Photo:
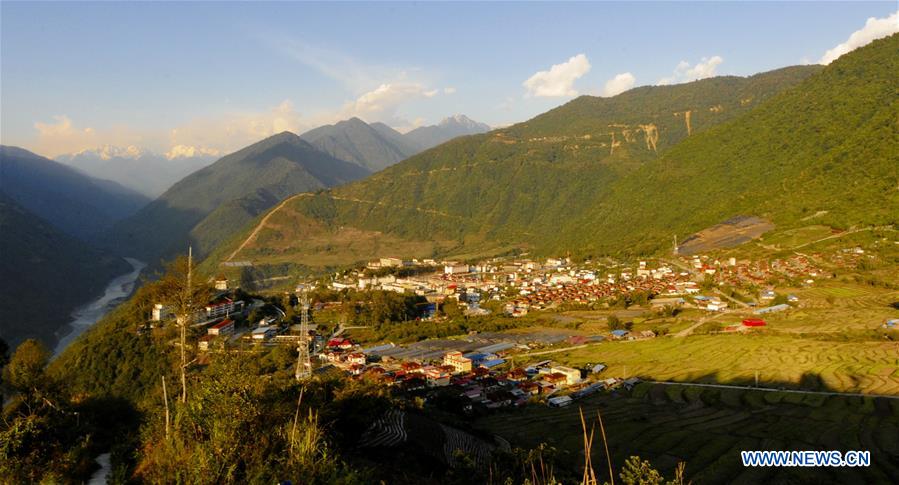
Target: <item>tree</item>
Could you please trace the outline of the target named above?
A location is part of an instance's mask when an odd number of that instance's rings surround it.
[[[659,472],[655,470],[650,462],[642,459],[638,456],[632,456],[627,459],[623,468],[619,476],[625,485],[659,485],[663,483],[663,478]]]
[[[674,478],[670,480],[666,480],[652,465],[648,460],[643,460],[638,456],[632,456],[626,460],[619,477],[625,485],[683,485],[685,466],[684,462],[679,462],[676,469]]]
[[[177,324],[180,330],[180,369],[182,389],[181,402],[186,402],[187,396],[186,370],[189,364],[187,360],[187,330],[197,313],[208,300],[212,293],[209,287],[203,284],[195,285],[195,269],[192,257],[192,250],[189,250],[187,257],[180,257],[168,265],[165,273],[160,282],[161,293],[166,305],[170,306],[175,315]]]
[[[610,315],[607,319],[607,324],[610,332],[611,331],[623,329],[623,325],[620,319],[615,315]]]
[[[45,386],[46,382],[45,368],[50,359],[50,353],[38,340],[28,339],[16,349],[4,371],[4,381],[12,388],[25,396],[32,396]]]

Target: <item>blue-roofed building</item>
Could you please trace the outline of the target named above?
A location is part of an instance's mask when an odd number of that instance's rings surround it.
[[[884,328],[891,329],[899,329],[899,319],[890,319],[885,322],[884,327]]]
[[[769,307],[761,308],[754,310],[753,314],[762,314],[773,313],[787,310],[793,308],[787,304],[780,304]]]
[[[611,331],[611,336],[612,334],[613,338],[620,339],[626,337],[629,333],[629,331],[621,329],[617,330],[615,330]]]
[[[484,367],[485,368],[490,369],[503,364],[506,362],[505,359],[494,359],[490,360],[487,360],[480,363],[480,367]]]
[[[390,343],[367,348],[362,350],[363,353],[367,355],[378,355],[395,348],[395,344]]]
[[[482,362],[489,359],[489,354],[478,352],[471,352],[473,353],[464,354],[464,356],[472,361],[472,366],[478,366]]]

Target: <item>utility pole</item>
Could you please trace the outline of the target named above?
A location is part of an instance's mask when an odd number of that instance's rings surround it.
[[[299,381],[307,379],[311,376],[312,367],[310,358],[308,341],[309,331],[309,314],[310,306],[307,288],[305,285],[300,285],[302,294],[299,303],[302,309],[300,330],[301,338],[297,349],[298,353],[297,365],[295,373],[295,378]],[[300,290],[299,286],[296,290]]]
[[[674,243],[673,254],[678,256],[679,252],[676,233],[674,236]]]
[[[187,362],[186,357],[186,340],[187,328],[192,318],[193,305],[192,300],[192,246],[189,246],[187,276],[187,286],[186,284],[184,299],[186,306],[182,309],[182,313],[179,318],[181,327],[180,338],[181,375],[182,389],[181,402],[186,404],[187,396],[186,373]]]
[[[163,397],[165,404],[165,432],[166,440],[170,439],[169,438],[170,432],[169,433],[170,425],[170,420],[169,403],[167,395],[165,375],[162,378]]]

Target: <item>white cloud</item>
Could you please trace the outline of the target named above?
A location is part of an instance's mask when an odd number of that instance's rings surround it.
[[[675,84],[703,79],[715,76],[717,67],[724,62],[723,58],[717,55],[710,58],[703,57],[699,62],[692,66],[686,61],[681,61],[676,67],[672,76],[662,78],[658,82],[659,85],[664,85]]]
[[[375,84],[380,80],[394,78],[399,71],[401,77],[407,70],[369,64],[358,60],[342,52],[307,43],[287,35],[264,34],[262,38],[263,42],[298,62],[314,69],[322,74],[339,82],[350,90],[357,93],[366,89]]]
[[[36,133],[31,143],[28,143],[28,147],[37,153],[50,158],[54,158],[60,155],[75,153],[91,150],[101,150],[105,147],[122,147],[139,146],[142,139],[140,135],[122,126],[116,126],[109,129],[100,130],[89,127],[79,127],[69,116],[64,115],[53,115],[53,122],[44,122],[38,121],[33,124]]]
[[[628,72],[618,74],[614,77],[606,82],[602,92],[602,96],[609,97],[617,95],[634,87],[636,80],[634,74]]]
[[[547,71],[539,71],[524,82],[523,86],[527,88],[529,96],[544,97],[562,97],[575,96],[579,93],[572,87],[575,81],[590,71],[591,65],[585,54],[577,54],[564,63],[554,65]]]
[[[363,94],[353,101],[346,103],[338,113],[337,117],[342,119],[356,116],[368,121],[382,121],[392,126],[406,126],[410,123],[399,116],[398,111],[401,105],[413,100],[432,98],[440,94],[442,90],[436,89],[430,90],[420,83],[384,83],[375,89]]]
[[[456,92],[456,88],[454,87],[447,87],[443,89],[444,94],[450,95],[455,93]]]
[[[855,49],[863,46],[877,39],[899,32],[899,10],[886,18],[876,18],[872,17],[868,18],[863,28],[852,33],[847,40],[831,49],[827,50],[820,60],[820,64],[829,64],[841,56]]]
[[[409,103],[433,98],[455,91],[451,88],[433,88],[417,82],[387,82],[331,109],[310,113],[301,113],[291,100],[286,100],[267,110],[218,113],[195,118],[170,129],[161,129],[139,132],[124,126],[100,130],[79,127],[66,115],[55,116],[53,122],[38,122],[34,124],[36,132],[33,142],[26,144],[39,154],[51,157],[91,150],[108,145],[115,147],[140,147],[163,154],[170,159],[203,155],[218,156],[238,149],[280,132],[289,131],[299,134],[309,129],[356,116],[369,122],[380,121],[402,131],[422,125],[425,121],[420,118],[410,121],[400,111]]]
[[[169,131],[167,137],[165,151],[174,154],[179,150],[173,151],[174,147],[200,147],[215,154],[230,152],[277,133],[288,131],[299,133],[313,127],[314,120],[304,118],[296,109],[291,100],[284,100],[276,106],[260,112],[233,112],[212,116],[196,118]]]
[[[56,121],[51,123],[35,122],[34,126],[42,136],[51,136],[68,135],[74,132],[73,124],[70,118],[65,115],[56,115],[52,117]],[[84,131],[88,131],[91,129],[89,128]]]

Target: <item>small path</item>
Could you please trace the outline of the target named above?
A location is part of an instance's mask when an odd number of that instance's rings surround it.
[[[861,232],[875,230],[888,230],[893,231],[895,230],[891,224],[886,226],[873,226],[846,231],[803,244],[792,248],[794,251],[813,244],[832,239],[839,238],[849,235]]]
[[[643,382],[666,385],[675,385],[714,388],[750,390],[769,392],[780,392],[796,394],[854,397],[868,397],[892,399],[899,399],[899,396],[895,395],[872,394],[839,392],[831,391],[813,391],[786,389],[779,389],[760,387],[719,384],[710,384],[683,382],[667,381],[658,381],[646,380]]]
[[[315,194],[309,193],[301,193],[292,196],[285,199],[267,213],[254,228],[245,240],[228,257],[224,262],[230,262],[249,244],[255,239],[271,217],[286,205],[292,201],[302,197],[310,197]],[[398,208],[412,210],[427,214],[456,219],[461,219],[463,217],[432,209],[426,209],[418,207],[390,205],[379,201],[372,201],[355,198],[343,197],[330,194],[325,195],[334,200],[392,208]]]
[[[749,308],[749,305],[746,303],[736,299],[728,295],[721,291],[717,288],[715,288],[715,292],[727,299],[745,308]]]
[[[719,312],[712,316],[706,316],[701,318],[693,325],[673,335],[676,338],[680,338],[688,336],[697,328],[708,321],[715,319],[721,316],[729,314],[731,312],[725,311]]]
[[[270,217],[283,207],[285,205],[291,201],[301,197],[307,197],[313,195],[309,193],[300,193],[285,199],[263,217],[251,233],[242,243],[238,248],[234,250],[226,260],[230,262],[241,250],[255,238],[265,225]]]

